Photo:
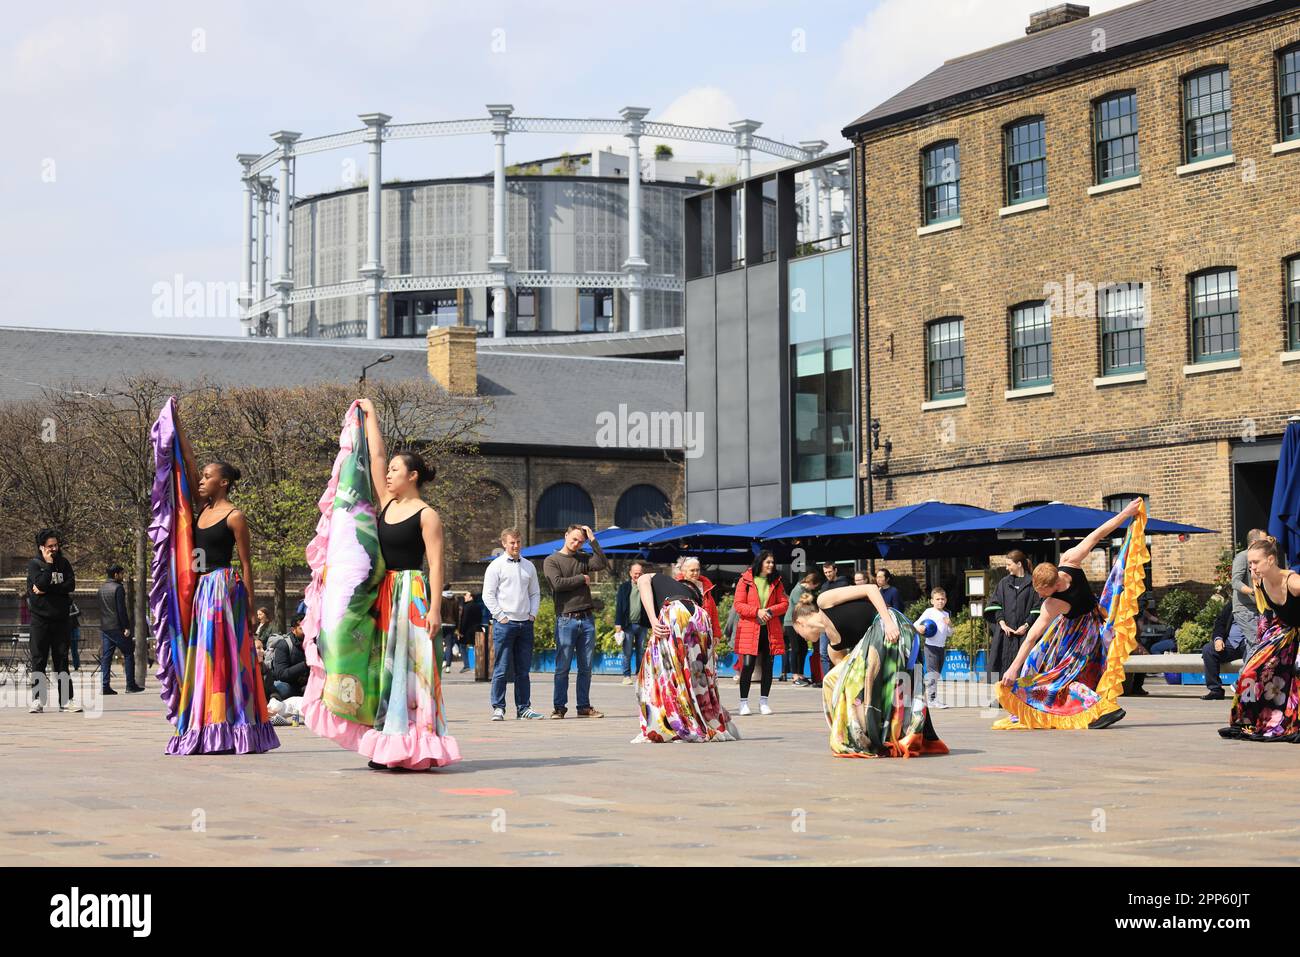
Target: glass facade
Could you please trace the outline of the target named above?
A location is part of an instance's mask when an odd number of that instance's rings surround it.
[[[923,152],[923,219],[925,226],[960,218],[960,158],[959,145],[955,140],[930,147]]]
[[[850,162],[846,159],[796,173],[794,177],[796,212],[796,245],[794,257],[818,254],[846,247],[851,243],[852,221],[852,194],[850,180]]]
[[[390,299],[390,314],[389,335],[393,337],[417,337],[426,335],[431,328],[459,325],[460,305],[460,293],[456,290],[440,290],[410,294],[393,295]]]
[[[1096,182],[1100,184],[1136,176],[1139,172],[1138,151],[1138,126],[1136,93],[1128,92],[1111,96],[1094,104],[1094,121]]]
[[[1006,196],[1008,205],[1047,197],[1045,130],[1045,121],[1041,117],[1023,121],[1007,127],[1004,133],[1004,142],[1006,173]]]
[[[1145,369],[1144,342],[1145,319],[1144,306],[1144,286],[1140,283],[1124,283],[1102,287],[1098,292],[1098,311],[1101,331],[1102,375],[1137,372]]]
[[[1237,272],[1235,268],[1210,271],[1193,276],[1189,282],[1190,312],[1192,320],[1192,349],[1194,362],[1213,361],[1237,357],[1239,353],[1239,326]]]
[[[609,332],[612,327],[614,311],[614,292],[610,289],[597,289],[593,290],[580,290],[578,304],[579,308],[578,329],[582,332]]]
[[[1232,112],[1230,75],[1227,67],[1216,67],[1193,75],[1184,79],[1184,112],[1186,161],[1190,162],[1226,155],[1232,153]]]
[[[852,287],[852,263],[850,250],[844,250],[803,258],[789,263],[789,329],[791,384],[791,510],[796,511],[822,511],[832,514],[853,514],[855,473]]]

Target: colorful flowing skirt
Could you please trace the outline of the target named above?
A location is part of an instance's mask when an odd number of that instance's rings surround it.
[[[165,699],[175,689],[175,713],[169,715],[175,730],[165,749],[167,754],[256,753],[276,749],[280,744],[270,721],[260,667],[252,636],[247,627],[248,603],[245,587],[235,570],[226,566],[201,575],[196,584],[189,633],[185,643],[159,642],[157,678],[163,683]]]
[[[661,640],[654,637],[654,628],[646,635],[646,645],[638,675],[641,733],[633,742],[710,742],[739,740],[740,733],[722,703],[716,685],[716,670],[710,621],[702,606],[671,599],[661,607],[659,621],[668,628],[668,636]]]
[[[1230,725],[1218,731],[1222,737],[1255,741],[1300,743],[1300,677],[1296,669],[1297,647],[1300,643],[1300,627],[1287,627],[1275,616],[1260,616],[1260,641],[1240,671],[1230,714]]]
[[[948,749],[935,732],[923,694],[921,647],[922,639],[910,621],[896,610],[891,610],[900,632],[899,641],[891,646],[885,640],[883,621],[878,617],[850,654],[823,678],[823,708],[828,725],[830,749],[835,757],[860,758],[900,757],[947,754]]]
[[[1145,543],[1145,509],[1135,517],[1108,577],[1097,608],[1072,620],[1057,616],[1028,657],[1021,675],[1010,686],[998,684],[995,690],[999,702],[1011,715],[994,723],[993,729],[1085,729],[1101,716],[1116,711],[1124,680],[1124,662],[1137,646],[1138,599],[1145,589],[1144,565],[1150,560]]]

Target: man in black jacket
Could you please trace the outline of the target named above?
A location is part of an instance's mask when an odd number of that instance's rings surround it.
[[[304,695],[309,674],[309,667],[305,660],[304,635],[301,624],[304,616],[294,615],[290,638],[280,641],[274,648],[272,668],[272,678],[276,697],[282,699]]]
[[[100,611],[102,695],[114,695],[118,693],[110,687],[111,664],[114,651],[120,650],[124,659],[126,693],[140,693],[145,689],[135,683],[134,644],[132,637],[123,581],[123,567],[115,562],[106,569],[107,580],[99,587],[98,595]]]
[[[35,540],[40,554],[29,562],[27,574],[27,602],[31,615],[30,639],[33,698],[29,712],[42,713],[48,694],[47,661],[52,656],[58,684],[60,711],[81,712],[81,707],[72,701],[72,684],[68,669],[68,657],[71,634],[70,617],[71,598],[75,585],[75,577],[72,567],[61,551],[61,538],[55,530],[46,528],[38,532]]]

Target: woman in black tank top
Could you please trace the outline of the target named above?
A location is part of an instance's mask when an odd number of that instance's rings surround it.
[[[356,619],[343,633],[329,633],[321,640],[321,615],[308,613],[308,659],[314,670],[303,712],[311,729],[365,755],[372,768],[430,769],[460,761],[459,744],[448,733],[441,686],[442,660],[446,652],[441,629],[444,581],[442,524],[436,511],[424,502],[420,489],[435,477],[435,469],[412,451],[387,456],[373,403],[362,398],[346,413],[344,437],[353,441],[348,477],[350,497],[366,499],[374,511],[364,516],[360,506],[345,533],[365,539],[363,521],[375,520],[379,566],[385,570],[371,592],[364,581],[353,586],[349,602],[373,596],[373,613]],[[321,600],[314,580],[311,598]],[[368,479],[356,472],[368,464]]]
[[[210,462],[199,471],[187,436],[173,410],[172,423],[186,481],[183,487],[192,494],[193,526],[174,532],[178,546],[174,555],[178,566],[188,558],[189,569],[176,568],[177,603],[188,604],[188,629],[182,615],[180,630],[189,632],[169,637],[159,651],[159,676],[175,731],[165,750],[172,755],[265,752],[280,744],[270,721],[260,659],[255,648],[253,573],[249,529],[243,513],[232,504],[228,495],[240,477],[239,469],[225,462]],[[166,459],[166,450],[160,448],[154,457]],[[190,555],[180,554],[192,545]],[[232,565],[237,555],[239,571]]]
[[[1150,560],[1145,545],[1145,504],[1139,498],[1062,555],[1058,565],[1045,561],[1033,569],[1033,588],[1043,600],[1039,615],[1023,641],[1018,653],[996,688],[998,701],[1011,715],[995,723],[993,728],[1105,728],[1125,717],[1125,711],[1114,702],[1122,689],[1124,661],[1136,646],[1136,602],[1144,587],[1142,576],[1128,574]],[[1100,606],[1081,566],[1095,548],[1128,520],[1133,518],[1105,588],[1108,606]],[[1131,596],[1123,594],[1126,588],[1137,592]]]
[[[823,709],[830,729],[829,742],[833,756],[854,758],[893,757],[948,754],[948,749],[935,733],[923,692],[923,667],[919,654],[922,641],[910,620],[887,605],[877,584],[865,584],[824,589],[816,597],[805,591],[793,613],[793,628],[812,646],[825,634],[829,640],[833,669],[823,677]]]
[[[1218,730],[1222,737],[1254,741],[1281,741],[1300,743],[1300,677],[1297,667],[1297,658],[1300,651],[1300,574],[1283,567],[1280,547],[1275,537],[1265,536],[1247,547],[1247,555],[1250,572],[1256,588],[1256,604],[1260,611],[1258,640],[1239,674],[1230,714],[1230,726]]]
[[[722,704],[716,685],[716,662],[713,629],[701,585],[691,580],[677,580],[671,574],[643,572],[636,582],[633,599],[641,602],[647,621],[652,623],[637,679],[641,731],[632,743],[681,741],[694,742],[728,741],[740,738],[733,719]]]

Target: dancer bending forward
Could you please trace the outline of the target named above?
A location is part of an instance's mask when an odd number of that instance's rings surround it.
[[[1278,539],[1267,536],[1249,546],[1247,551],[1250,571],[1255,585],[1257,606],[1260,612],[1258,623],[1258,641],[1239,675],[1230,716],[1230,726],[1219,730],[1222,737],[1256,741],[1280,741],[1300,743],[1300,679],[1296,668],[1297,649],[1300,644],[1300,574],[1281,567]]]
[[[643,573],[635,584],[648,621],[654,622],[637,678],[642,732],[632,743],[681,741],[694,742],[731,741],[741,737],[721,701],[716,685],[713,626],[705,606],[705,593],[698,578],[675,580],[669,574]]]
[[[921,637],[906,616],[887,606],[878,587],[872,583],[825,590],[815,600],[810,592],[803,593],[792,617],[795,630],[814,648],[825,633],[833,668],[823,679],[823,706],[829,729],[830,748],[835,757],[868,758],[948,754],[948,749],[935,732],[922,691]]]
[[[1126,712],[1115,703],[1124,682],[1124,662],[1136,646],[1138,599],[1145,589],[1143,566],[1150,560],[1145,541],[1146,512],[1140,498],[1061,556],[1060,566],[1043,562],[1033,569],[1033,587],[1043,599],[1042,610],[996,689],[998,701],[1011,715],[994,723],[993,729],[1102,729],[1122,720]],[[1089,553],[1129,518],[1133,519],[1098,602],[1081,567]]]

